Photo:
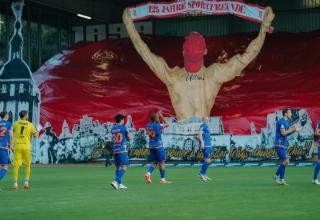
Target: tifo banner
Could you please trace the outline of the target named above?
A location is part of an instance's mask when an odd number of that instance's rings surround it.
[[[28,65],[23,59],[23,50],[22,19],[21,21],[24,1],[13,1],[11,7],[16,20],[13,23],[13,31],[11,39],[9,43],[10,47],[8,61],[0,68],[0,111],[7,111],[9,114],[9,121],[12,122],[19,120],[19,112],[26,109],[29,113],[29,120],[35,124],[38,128],[40,117],[40,92],[33,78],[32,73]]]
[[[257,5],[249,4],[240,1],[208,0],[178,0],[167,3],[161,2],[163,3],[150,2],[136,6],[137,7],[130,7],[130,14],[134,21],[142,20],[146,19],[150,17],[161,18],[165,18],[183,15],[183,14],[195,12],[210,15],[220,15],[231,14],[242,18],[248,20],[260,23],[262,23],[265,12],[265,8],[261,7]]]
[[[80,124],[74,124],[71,132],[68,125],[65,121],[61,133],[58,137],[52,130],[50,123],[46,123],[45,128],[45,133],[41,135],[39,141],[34,149],[33,154],[33,163],[55,163],[78,162],[93,160],[103,158],[106,151],[109,152],[113,145],[111,131],[113,123],[109,122],[102,124],[97,121],[93,121],[89,116],[85,116],[80,120]],[[250,124],[251,135],[236,135],[225,133],[221,117],[211,117],[209,124],[211,135],[211,144],[213,147],[212,159],[216,162],[228,162],[233,161],[237,162],[248,161],[275,160],[277,157],[273,145],[275,133],[275,127],[276,121],[282,117],[281,112],[276,112],[267,116],[266,127],[261,130],[261,133],[257,133],[255,127],[254,122]],[[203,156],[199,146],[199,141],[197,137],[199,128],[202,122],[202,118],[193,118],[182,121],[177,121],[173,118],[166,118],[170,126],[164,129],[163,136],[163,144],[166,150],[167,158],[170,161],[198,161],[202,160]],[[293,110],[292,123],[297,123],[303,127],[303,130],[289,136],[288,153],[292,160],[304,160],[312,157],[313,145],[313,135],[314,133],[311,120],[305,110]],[[145,128],[136,129],[133,123],[131,116],[127,117],[126,125],[133,138],[129,143],[129,156],[132,161],[147,161],[149,158],[148,139]]]

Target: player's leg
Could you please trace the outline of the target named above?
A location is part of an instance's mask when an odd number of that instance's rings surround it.
[[[144,175],[146,183],[148,183],[148,184],[152,183],[151,176],[151,175],[157,166],[158,163],[156,159],[156,154],[155,149],[150,149],[150,156],[152,163],[149,167],[147,173]]]
[[[6,174],[8,169],[8,164],[9,166],[10,162],[8,151],[4,149],[0,149],[0,182],[2,181]]]
[[[120,155],[121,163],[119,173],[119,180],[118,178],[119,182],[118,181],[119,185],[119,189],[127,189],[127,187],[122,184],[122,179],[124,176],[128,167],[129,163],[128,154],[126,153],[121,153]]]
[[[207,177],[207,172],[209,165],[211,162],[211,153],[210,148],[204,148],[203,151],[204,159],[203,163],[201,167],[200,175],[199,175],[201,179],[205,181],[209,180],[211,179]]]
[[[3,165],[0,165],[0,182],[3,180],[6,174],[8,169],[8,165],[7,165],[3,163]]]
[[[280,172],[281,174],[283,166],[281,162],[277,169],[276,173],[273,175],[273,179],[277,181],[278,183],[280,174]],[[276,155],[277,153],[279,160],[280,158],[280,148],[275,146],[275,147]]]
[[[21,150],[17,149],[14,151],[13,162],[13,178],[14,182],[13,189],[17,189],[18,188],[18,184],[17,183],[18,179],[19,169],[22,164],[22,157]]]
[[[288,166],[289,162],[288,156],[285,148],[280,148],[279,153],[278,155],[280,160],[282,161],[280,165],[281,166],[279,174],[279,180],[277,182],[278,184],[283,185],[288,185],[285,181],[284,177],[285,175],[286,167]]]
[[[157,164],[153,163],[148,167],[147,173],[144,175],[146,183],[150,184],[152,183],[151,176],[151,175],[157,166]]]
[[[158,148],[157,151],[157,160],[159,164],[160,178],[160,183],[163,184],[169,184],[173,182],[168,181],[164,178],[166,178],[165,159],[166,159],[165,155],[165,151],[163,147],[162,148]]]
[[[318,159],[315,165],[314,174],[313,181],[311,182],[317,185],[320,185],[320,182],[318,180],[318,176],[320,168],[320,154],[319,150],[320,152],[320,148],[318,145]]]
[[[278,183],[276,184],[281,184],[280,178],[280,174],[282,173],[285,168],[285,166],[283,162],[286,160],[286,156],[283,153],[283,149],[281,147],[277,147],[276,145],[275,149],[279,159],[280,159],[281,162],[277,169],[277,170],[274,176],[273,175],[273,179]]]
[[[25,189],[29,189],[29,182],[31,171],[31,151],[28,149],[22,151],[22,160],[24,161],[25,169],[25,180],[24,187]]]
[[[320,185],[320,182],[318,180],[318,176],[320,168],[320,161],[318,160],[315,165],[314,172],[313,181],[311,182],[317,185]]]
[[[119,189],[127,189],[127,188],[126,186],[122,184],[122,181],[123,177],[127,170],[128,166],[124,165],[123,164],[120,168],[119,173],[119,180],[118,178],[119,184]]]
[[[119,183],[118,183],[120,167],[120,154],[114,154],[115,170],[115,178],[113,182],[111,184],[112,187],[116,189],[119,189]]]
[[[8,167],[7,165],[0,165],[0,185],[7,171]],[[0,164],[4,164],[3,160],[0,159]],[[0,192],[2,192],[2,190],[0,187]]]
[[[283,168],[281,173],[280,174],[280,179],[281,185],[288,185],[285,181],[284,177],[285,175],[286,167],[287,167],[289,163],[289,159],[287,158],[287,154],[285,160],[284,158],[282,163],[284,167]]]
[[[205,175],[206,179],[210,181],[211,179],[211,178],[207,176],[207,172],[208,168],[212,161],[211,157],[212,155],[212,149],[211,147],[207,149],[208,153],[208,154],[205,160],[206,164],[207,162],[206,167],[206,173]]]

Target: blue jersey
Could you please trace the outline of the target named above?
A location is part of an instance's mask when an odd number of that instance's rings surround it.
[[[163,125],[158,122],[152,123],[153,122],[149,123],[148,123],[146,127],[147,133],[147,134],[149,137],[149,147],[152,148],[157,148],[162,147],[162,141],[161,134],[164,127],[163,126]]]
[[[1,120],[0,118],[0,148],[6,148],[4,149],[8,148],[9,144],[10,136],[9,138],[9,133],[12,132],[12,125],[11,123],[4,120]]]
[[[281,119],[277,121],[276,125],[276,129],[275,140],[274,145],[280,147],[286,147],[287,141],[287,135],[283,135],[281,134],[281,130],[285,130],[285,131],[289,130],[290,126],[290,122],[289,121],[284,119],[285,118],[281,118]]]
[[[114,145],[113,146],[113,152],[114,154],[127,152],[127,146],[126,144],[127,140],[127,136],[129,133],[127,127],[124,125],[117,125],[117,124],[112,127],[111,131],[113,138]]]
[[[207,124],[201,124],[201,127],[200,125],[199,131],[202,131],[202,138],[204,142],[205,147],[211,147],[210,129],[209,128]],[[201,147],[201,143],[200,141],[200,145]]]

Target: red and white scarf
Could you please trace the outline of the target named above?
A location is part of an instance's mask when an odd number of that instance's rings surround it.
[[[160,18],[167,18],[171,17],[180,16],[187,13],[197,12],[202,14],[213,15],[222,15],[231,14],[247,20],[259,23],[262,23],[265,12],[265,8],[258,5],[250,4],[243,2],[240,0],[178,0],[170,2],[161,2],[157,3],[153,2],[149,2],[132,7],[129,8],[131,16],[134,21],[144,20],[151,17]],[[270,28],[269,32],[272,32],[273,28]]]

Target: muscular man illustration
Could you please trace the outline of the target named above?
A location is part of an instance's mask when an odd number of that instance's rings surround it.
[[[238,54],[229,59],[226,63],[215,63],[207,67],[204,67],[203,58],[207,53],[206,45],[204,37],[200,34],[196,32],[192,32],[186,36],[183,46],[184,66],[183,68],[177,66],[173,68],[169,67],[163,58],[151,52],[147,45],[141,38],[135,27],[129,10],[125,9],[123,13],[123,20],[130,38],[135,48],[144,61],[160,80],[166,85],[178,120],[184,119],[197,116],[209,116],[217,95],[222,85],[240,75],[241,71],[258,55],[262,47],[269,28],[275,16],[271,7],[267,7],[265,14],[258,36],[250,43],[243,54]]]

